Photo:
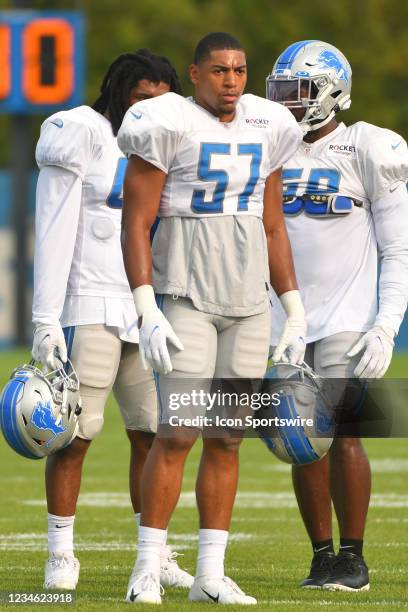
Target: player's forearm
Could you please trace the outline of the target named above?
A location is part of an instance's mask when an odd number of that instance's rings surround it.
[[[385,329],[389,328],[393,330],[394,334],[397,334],[405,313],[407,306],[407,284],[395,279],[394,274],[401,274],[400,278],[407,274],[408,262],[408,255],[405,255],[405,261],[396,261],[384,260],[382,264],[382,270],[379,285],[379,309],[375,324],[380,326]]]
[[[289,291],[294,290],[298,288],[296,278],[290,244],[285,227],[284,226],[270,231],[266,234],[267,240],[270,277],[271,284],[278,296]]]
[[[128,163],[124,183],[124,204],[122,218],[122,231],[121,235],[122,249],[125,267],[130,287],[132,290],[139,286],[152,284],[152,260],[150,240],[150,230],[157,217],[163,188],[166,177],[165,173],[156,167],[137,156],[132,155]]]
[[[71,172],[54,166],[46,166],[40,172],[37,185],[36,200],[36,231],[34,265],[34,286],[32,319],[34,323],[57,324],[60,318],[65,300],[67,287],[76,240],[82,189],[82,181]]]
[[[405,313],[407,307],[408,295],[408,245],[404,248],[399,247],[387,248],[381,257],[381,271],[379,281],[379,308],[375,323],[386,329],[389,328],[393,330],[394,334],[397,334]]]
[[[375,324],[390,329],[396,334],[404,316],[407,305],[408,295],[408,221],[407,217],[408,203],[408,197],[405,185],[401,186],[380,200],[376,201],[372,206],[376,235],[380,254],[381,266],[379,281],[379,309]]]
[[[282,196],[282,188],[281,167],[269,175],[265,183],[264,198],[264,206],[263,223],[267,242],[270,277],[271,284],[277,294],[280,295],[285,292],[297,289],[297,285],[292,256],[290,244],[283,215]]]
[[[128,214],[122,221],[122,229],[121,238],[124,263],[127,276],[131,290],[142,285],[152,285],[152,258],[150,242],[150,227],[133,216],[133,220]]]

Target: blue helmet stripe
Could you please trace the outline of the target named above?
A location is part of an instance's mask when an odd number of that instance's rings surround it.
[[[28,377],[20,377],[13,396],[11,400],[11,407],[10,411],[12,430],[13,428],[13,434],[17,443],[18,443],[25,452],[25,456],[31,457],[35,456],[32,452],[27,446],[25,439],[21,435],[21,433],[18,428],[17,421],[17,403],[21,396],[24,388],[24,384]]]
[[[0,409],[2,417],[2,429],[7,442],[13,449],[21,453],[22,447],[20,440],[17,439],[14,431],[13,422],[13,410],[16,397],[23,386],[23,382],[19,380],[12,380],[7,385],[3,393]]]
[[[282,426],[278,428],[279,434],[284,444],[286,450],[289,456],[294,463],[298,463],[297,457],[295,452],[291,444],[290,440],[288,436],[287,427]],[[280,403],[278,407],[276,407],[277,417],[284,419],[288,418],[289,414],[287,403],[287,396],[281,398]]]
[[[4,418],[3,414],[4,412],[3,405],[4,397],[7,387],[6,387],[0,395],[0,427],[3,432],[4,430]]]
[[[312,446],[306,434],[305,434],[303,426],[299,425],[296,429],[297,429],[297,438],[302,445],[304,450],[305,456],[307,456],[314,460],[319,458],[319,455],[315,451]],[[295,404],[293,396],[289,396],[289,402],[293,418],[297,418],[298,414],[296,410]]]
[[[303,452],[303,446],[299,443],[298,436],[298,428],[295,426],[288,425],[286,426],[279,427],[279,431],[283,440],[286,449],[294,464],[300,464],[310,462],[310,458],[307,454],[306,457]],[[290,410],[289,397],[287,396],[285,400],[284,410],[285,408],[285,414],[282,418],[288,419],[289,418],[294,418]]]
[[[16,405],[27,377],[21,377],[10,382],[8,391],[9,401],[9,421],[8,436],[6,439],[13,449],[26,457],[37,459],[38,457],[32,453],[32,451],[26,446],[24,438],[22,438],[17,426],[16,419]],[[7,428],[7,422],[6,424],[6,430]]]
[[[312,447],[304,431],[302,426],[287,425],[279,427],[279,432],[288,454],[295,464],[305,464],[320,458]],[[294,407],[293,397],[288,395],[281,398],[281,402],[277,408],[278,417],[284,419],[293,419],[298,416]]]
[[[8,391],[11,396],[10,403],[9,423],[10,427],[9,432],[9,443],[12,442],[12,448],[26,457],[30,458],[35,457],[27,447],[24,438],[22,438],[18,429],[16,421],[16,416],[17,402],[24,387],[24,383],[27,379],[27,377],[21,377],[10,383],[11,390]]]
[[[1,426],[6,440],[13,450],[26,457],[34,459],[40,458],[31,452],[25,444],[24,438],[22,439],[16,423],[16,404],[25,382],[28,377],[21,376],[17,379],[11,380],[6,387],[3,393],[0,407],[1,421]]]
[[[318,42],[315,40],[303,40],[305,41],[300,41],[289,46],[280,56],[277,61],[277,68],[281,68],[281,69],[285,68],[289,69],[291,67],[294,60],[299,51],[306,45],[313,42]]]

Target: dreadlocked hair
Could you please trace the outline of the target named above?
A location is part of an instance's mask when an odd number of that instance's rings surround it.
[[[171,91],[182,95],[181,85],[175,69],[167,58],[151,53],[148,49],[144,48],[132,53],[122,54],[111,64],[102,82],[100,89],[100,95],[91,108],[102,114],[108,113],[114,135],[116,136],[129,105],[129,98],[131,90],[138,84],[140,80],[145,79],[155,83],[164,82],[168,84]]]

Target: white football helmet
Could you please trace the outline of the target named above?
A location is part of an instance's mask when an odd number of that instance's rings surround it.
[[[77,434],[78,426],[78,416],[81,411],[81,400],[79,394],[79,379],[69,359],[64,367],[46,374],[36,367],[34,360],[29,363],[15,369],[0,396],[0,426],[6,440],[10,447],[22,456],[33,459],[38,459],[54,453],[68,445]]]
[[[321,41],[305,40],[290,45],[279,57],[275,63],[271,73],[266,80],[266,94],[267,98],[291,108],[305,108],[305,114],[299,121],[299,125],[304,128],[305,133],[320,128],[329,122],[338,111],[348,109],[351,104],[351,67],[345,56],[333,45]]]
[[[280,420],[267,425],[257,427],[258,434],[271,452],[280,460],[290,464],[303,465],[317,461],[327,453],[332,443],[335,431],[335,424],[334,411],[328,398],[323,388],[323,380],[307,364],[295,365],[280,362],[268,369],[267,373],[262,385],[262,392],[271,396],[279,394],[279,403],[274,402],[258,411],[257,417],[271,421],[275,417]],[[314,425],[301,424],[298,419],[310,419]]]

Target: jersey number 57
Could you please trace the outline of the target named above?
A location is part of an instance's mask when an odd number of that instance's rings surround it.
[[[191,203],[191,207],[194,212],[204,214],[212,214],[222,213],[224,200],[229,181],[228,173],[224,170],[211,168],[212,155],[231,155],[231,145],[227,143],[202,143],[200,157],[198,167],[198,178],[204,181],[216,182],[212,199],[205,201],[206,189],[198,189],[194,190]],[[238,197],[237,211],[247,211],[249,198],[253,193],[260,174],[260,166],[262,158],[262,145],[258,143],[252,143],[248,144],[237,144],[237,152],[238,156],[248,156],[248,179],[244,189]]]

